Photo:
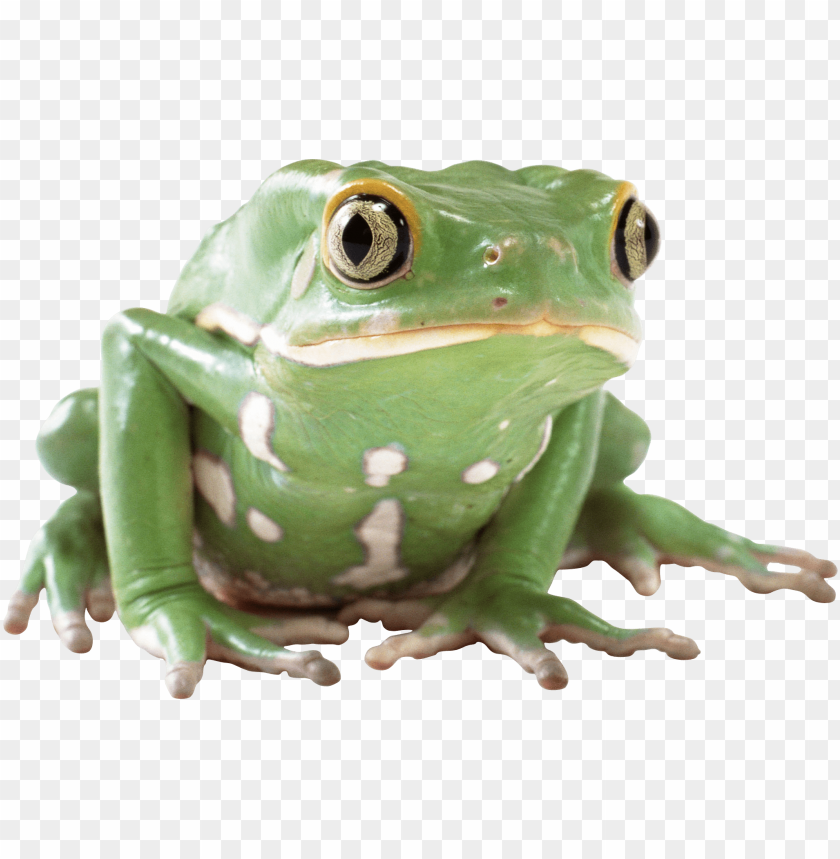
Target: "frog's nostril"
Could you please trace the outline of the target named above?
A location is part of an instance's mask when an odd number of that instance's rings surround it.
[[[494,245],[487,248],[484,253],[483,257],[485,265],[493,265],[498,262],[501,257],[501,249],[497,246]]]
[[[509,299],[502,297],[496,297],[492,303],[494,308],[499,309],[507,305]]]

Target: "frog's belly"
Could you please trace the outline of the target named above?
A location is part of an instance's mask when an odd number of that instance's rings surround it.
[[[504,489],[473,495],[469,502],[443,495],[391,494],[373,490],[350,493],[285,484],[284,492],[263,483],[232,479],[225,488],[222,459],[207,460],[204,453],[196,467],[198,490],[195,495],[195,565],[204,586],[222,601],[231,604],[256,603],[275,606],[337,606],[363,596],[414,598],[448,592],[469,572],[476,533],[487,523],[503,497]],[[207,479],[207,466],[217,469],[215,480]],[[234,489],[223,501],[226,489]]]
[[[312,445],[312,461],[293,461],[291,467],[255,457],[254,450],[207,419],[193,424],[195,497],[196,566],[206,587],[225,602],[333,606],[364,596],[407,598],[446,592],[467,574],[477,533],[489,522],[513,482],[537,459],[549,440],[551,419],[507,428],[508,420],[494,430],[501,439],[485,458],[475,462],[475,434],[460,428],[449,446],[415,440],[402,459],[412,457],[410,467],[395,470],[396,448],[375,447],[384,477],[363,457],[338,445]]]
[[[209,504],[200,497],[196,499],[194,559],[202,584],[218,598],[230,604],[255,603],[277,606],[306,606],[335,607],[362,596],[416,598],[447,592],[466,576],[472,563],[474,538],[483,522],[460,522],[460,528],[425,525],[416,499],[409,501],[395,497],[359,500],[369,508],[366,514],[347,516],[347,506],[335,511],[307,509],[296,499],[277,498],[271,508],[273,519],[247,502],[232,527],[221,522]],[[463,512],[454,510],[451,519],[463,519]]]
[[[335,608],[363,597],[398,600],[423,598],[447,593],[459,584],[470,571],[474,558],[473,546],[469,543],[454,562],[438,575],[428,579],[414,577],[413,585],[402,580],[406,574],[402,566],[380,567],[378,573],[387,573],[387,580],[375,585],[339,593],[328,586],[325,593],[302,584],[290,585],[287,579],[277,583],[274,576],[261,574],[252,570],[233,570],[207,557],[197,545],[194,554],[194,564],[202,585],[219,600],[234,607],[245,608],[256,605],[290,608]]]

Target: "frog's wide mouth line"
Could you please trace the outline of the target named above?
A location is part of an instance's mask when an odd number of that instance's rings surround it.
[[[633,365],[640,344],[627,334],[610,327],[595,325],[559,325],[543,319],[527,324],[479,323],[457,324],[371,335],[325,340],[318,343],[298,346],[292,345],[271,326],[264,327],[259,336],[271,353],[308,366],[323,367],[379,358],[392,357],[421,351],[483,340],[501,334],[512,334],[541,337],[560,335],[576,337],[586,344],[607,352],[628,367]]]

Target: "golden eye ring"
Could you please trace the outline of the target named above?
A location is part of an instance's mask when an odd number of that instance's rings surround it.
[[[325,209],[321,246],[325,265],[340,281],[355,289],[377,289],[410,272],[419,243],[418,219],[413,206],[396,188],[380,180],[358,180],[345,187],[329,201]]]

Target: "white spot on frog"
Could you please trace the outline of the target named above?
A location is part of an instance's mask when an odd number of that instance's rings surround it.
[[[510,420],[506,419],[501,422],[498,427],[500,431],[504,431],[508,428],[510,424]]]
[[[550,237],[545,241],[551,249],[559,258],[561,262],[564,262],[570,255],[577,270],[578,262],[576,251],[573,245],[564,240],[559,239],[556,237]]]
[[[372,448],[365,451],[362,464],[367,484],[376,487],[383,487],[387,485],[391,477],[401,473],[406,469],[408,462],[407,456],[393,444],[385,447]]]
[[[312,608],[317,607],[336,607],[341,603],[332,597],[322,594],[315,594],[302,587],[289,588],[270,582],[262,575],[254,571],[237,572],[226,569],[204,557],[200,552],[194,552],[193,557],[193,564],[203,587],[221,602],[233,607],[245,607],[256,603],[267,606]]]
[[[317,245],[318,243],[317,234],[313,234],[307,243],[296,267],[292,278],[290,292],[292,298],[297,299],[301,298],[305,292],[309,284],[314,273],[317,254]]]
[[[253,391],[246,396],[239,410],[239,424],[241,436],[248,450],[257,458],[268,463],[278,470],[284,472],[288,471],[288,467],[277,457],[272,448],[271,440],[273,435],[275,422],[275,406],[267,396]]]
[[[394,332],[399,330],[400,314],[393,310],[385,310],[377,312],[365,323],[360,327],[360,333],[367,335],[376,335]]]
[[[288,345],[285,336],[271,325],[266,325],[261,329],[260,338],[267,349],[273,354],[280,355],[286,350]]]
[[[261,591],[267,591],[271,586],[270,582],[263,576],[259,573],[252,571],[246,571],[241,574],[243,580],[247,582],[255,588]]]
[[[195,326],[211,332],[222,331],[244,345],[252,346],[259,340],[261,325],[250,317],[223,303],[214,303],[201,310],[195,320]]]
[[[474,563],[476,555],[474,545],[470,545],[452,565],[436,578],[430,581],[417,583],[399,595],[399,600],[414,599],[447,593],[455,588],[469,573]],[[387,594],[382,595],[387,599]]]
[[[283,536],[283,531],[282,527],[260,511],[253,507],[250,507],[247,512],[246,517],[247,522],[252,532],[263,541],[271,543],[278,542]]]
[[[370,514],[359,523],[354,530],[357,538],[365,551],[366,559],[364,564],[352,567],[332,579],[332,583],[338,585],[347,585],[361,589],[401,579],[408,575],[408,570],[401,565],[400,550],[403,527],[403,512],[399,501],[395,499],[384,499],[377,503]]]
[[[220,521],[229,527],[234,527],[236,523],[236,499],[233,482],[229,468],[224,461],[204,451],[198,451],[193,457],[192,463],[195,485],[201,495],[213,509]]]
[[[552,416],[548,415],[544,421],[540,445],[534,457],[529,463],[517,476],[514,482],[520,482],[535,466],[544,453],[547,448],[551,438],[553,423]]]
[[[461,477],[463,481],[468,484],[478,484],[486,482],[496,476],[500,469],[499,464],[491,459],[485,459],[471,465],[463,471]]]

